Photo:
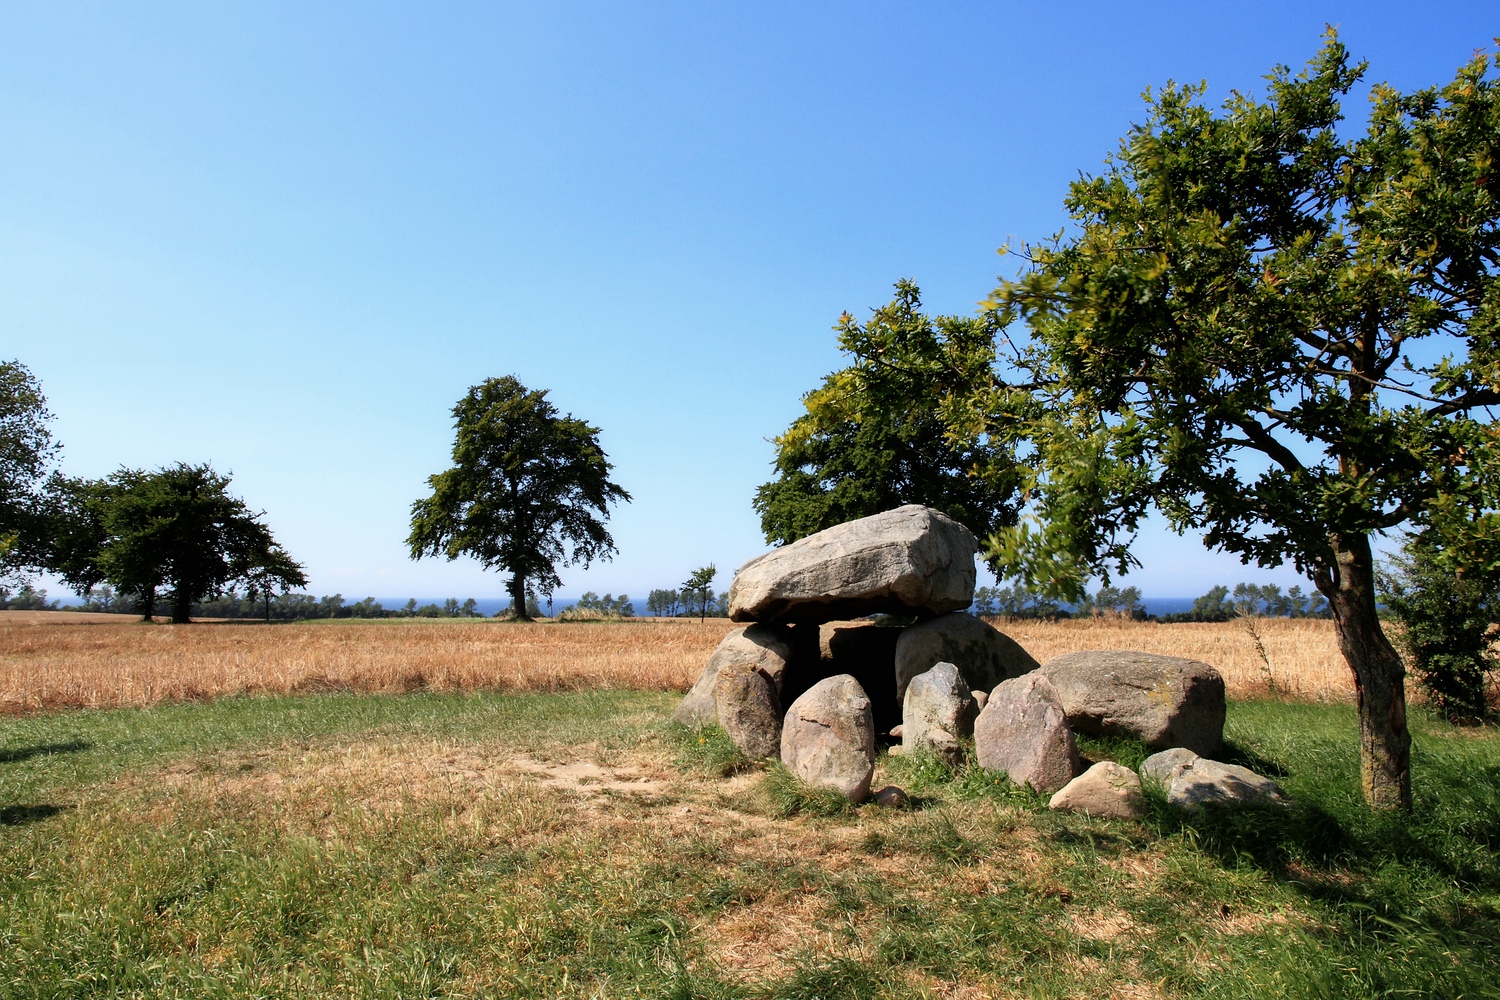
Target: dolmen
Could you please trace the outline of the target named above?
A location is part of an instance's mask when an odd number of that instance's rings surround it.
[[[1144,807],[1140,779],[1133,771],[1105,761],[1085,769],[1074,734],[1138,738],[1154,750],[1185,753],[1201,763],[1187,767],[1184,756],[1148,780],[1168,788],[1169,800],[1194,805],[1216,800],[1211,788],[1235,788],[1233,802],[1271,801],[1274,794],[1253,794],[1208,764],[1221,747],[1225,708],[1223,679],[1213,667],[1193,660],[1120,650],[1071,653],[1040,664],[1013,639],[966,612],[974,598],[976,538],[967,528],[931,507],[909,505],[830,528],[754,558],[738,570],[728,595],[730,619],[742,625],[724,638],[673,716],[687,726],[719,725],[748,757],[775,756],[802,780],[861,802],[870,792],[879,734],[900,735],[902,753],[930,753],[957,765],[970,739],[979,764],[1052,796],[1052,807],[1105,816],[1140,815]]]

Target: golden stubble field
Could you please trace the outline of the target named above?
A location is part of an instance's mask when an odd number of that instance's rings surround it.
[[[208,623],[185,625],[144,624],[100,615],[76,624],[65,614],[2,612],[0,616],[0,712],[15,713],[64,708],[108,708],[244,694],[276,694],[341,690],[395,693],[424,689],[443,691],[561,692],[608,688],[686,691],[710,653],[732,625],[724,620],[642,620],[620,623],[522,625],[489,621],[329,621],[275,624]],[[999,623],[999,627],[1042,661],[1066,652],[1089,649],[1132,649],[1202,659],[1223,672],[1231,697],[1277,695],[1301,700],[1342,701],[1352,698],[1352,686],[1329,621],[1260,619],[1219,624],[1160,624],[1103,620]]]

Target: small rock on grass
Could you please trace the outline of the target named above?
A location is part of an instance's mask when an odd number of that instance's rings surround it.
[[[1229,806],[1252,804],[1286,804],[1285,796],[1275,782],[1244,767],[1203,758],[1185,748],[1175,748],[1149,756],[1141,765],[1140,774],[1143,779],[1160,784],[1170,804],[1189,811],[1195,810],[1206,804]]]
[[[1111,761],[1103,761],[1095,764],[1054,794],[1049,802],[1049,809],[1077,812],[1094,817],[1133,819],[1145,815],[1146,807],[1140,778],[1130,769]]]
[[[880,806],[892,808],[902,808],[908,803],[908,796],[902,788],[893,785],[884,787],[874,793],[874,801]]]

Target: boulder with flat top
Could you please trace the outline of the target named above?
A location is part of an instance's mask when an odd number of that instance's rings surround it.
[[[974,599],[976,539],[967,528],[938,511],[917,504],[833,526],[753,559],[738,570],[729,592],[729,613],[734,622],[817,623],[882,613],[905,616],[929,617],[966,609]]]
[[[1050,680],[1064,704],[1069,726],[1077,733],[1093,736],[1120,736],[1138,738],[1155,750],[1182,746],[1204,756],[1216,753],[1221,745],[1226,708],[1224,678],[1211,666],[1196,660],[1127,650],[1103,650],[1069,653],[1048,661],[1036,671]]]

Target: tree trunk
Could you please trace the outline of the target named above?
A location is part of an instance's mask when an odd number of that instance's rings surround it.
[[[512,601],[512,617],[520,621],[532,621],[526,610],[525,591],[525,576],[514,572],[508,585],[508,591]]]
[[[1383,632],[1376,610],[1373,558],[1367,534],[1331,535],[1329,540],[1334,560],[1331,571],[1319,574],[1315,582],[1329,602],[1343,656],[1354,674],[1358,703],[1361,779],[1365,801],[1374,809],[1410,809],[1412,805],[1410,775],[1410,734],[1407,726],[1403,662]]]
[[[147,589],[142,593],[139,604],[142,616],[142,620],[148,622],[153,621],[154,617],[154,611],[156,600],[155,587]]]
[[[173,595],[172,608],[172,623],[177,624],[185,624],[190,622],[191,600],[180,590]]]

